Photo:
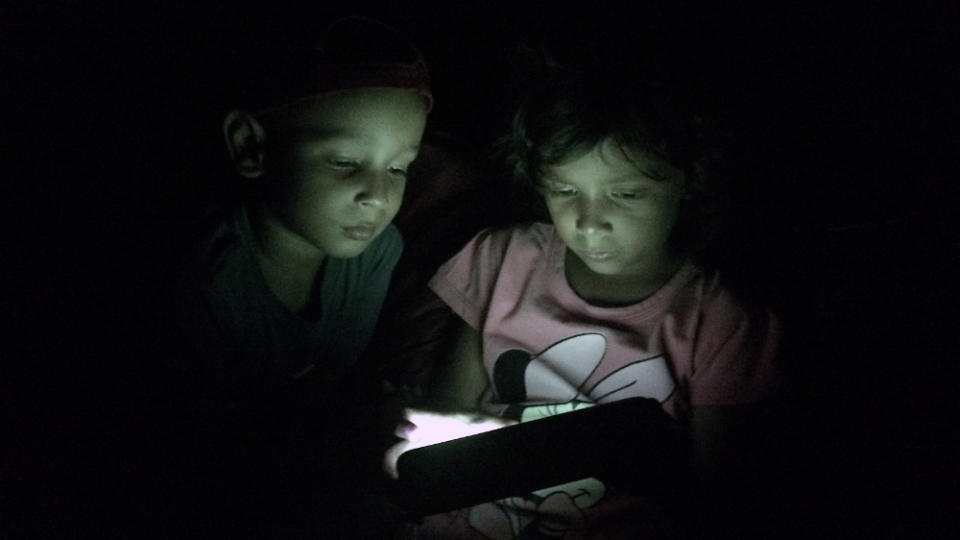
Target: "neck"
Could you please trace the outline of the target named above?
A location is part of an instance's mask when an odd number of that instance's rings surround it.
[[[682,264],[682,259],[668,254],[656,261],[652,261],[647,267],[627,275],[605,275],[594,272],[577,256],[567,249],[565,256],[565,273],[567,281],[576,294],[590,304],[605,307],[620,307],[635,304],[651,296],[668,282]]]
[[[262,275],[269,289],[292,313],[303,313],[311,305],[318,279],[317,278],[325,258],[325,254],[285,226],[279,218],[268,209],[258,208],[250,213],[250,221],[253,234],[256,259]]]

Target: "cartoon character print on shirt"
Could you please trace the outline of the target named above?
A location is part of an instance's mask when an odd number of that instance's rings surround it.
[[[611,373],[590,388],[585,388],[585,383],[603,360],[606,350],[606,338],[600,333],[585,333],[562,339],[535,356],[518,349],[508,350],[499,355],[494,365],[493,384],[501,401],[510,404],[503,415],[525,422],[571,411],[597,404],[635,397],[655,398],[662,403],[672,395],[676,386],[665,357],[657,355],[630,363]],[[491,538],[514,538],[523,533],[563,537],[564,531],[581,528],[586,524],[583,509],[593,506],[604,496],[606,489],[601,481],[592,477],[539,490],[529,494],[480,505],[470,509],[469,519],[471,526]]]

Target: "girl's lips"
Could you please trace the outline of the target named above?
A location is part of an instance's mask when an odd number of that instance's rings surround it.
[[[345,236],[353,240],[362,241],[366,241],[371,239],[376,231],[376,228],[372,225],[359,225],[355,226],[343,227],[342,230]]]
[[[581,254],[584,259],[595,262],[604,262],[608,261],[612,259],[616,256],[616,252],[612,251],[586,251]]]

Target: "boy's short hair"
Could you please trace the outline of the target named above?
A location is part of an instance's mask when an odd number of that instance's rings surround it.
[[[249,75],[244,77],[245,96],[241,97],[247,110],[261,112],[285,106],[332,91],[366,87],[389,87],[410,89],[423,96],[429,112],[433,104],[429,73],[425,59],[419,49],[399,31],[376,19],[358,15],[337,17],[326,26],[315,24],[285,28],[283,32],[275,35],[256,52],[254,66]]]
[[[685,251],[698,251],[704,247],[718,217],[719,199],[709,182],[709,171],[716,156],[714,145],[707,144],[703,122],[695,113],[689,101],[683,98],[677,88],[624,76],[611,75],[609,71],[593,71],[554,67],[552,73],[527,93],[513,117],[508,134],[496,143],[496,153],[514,180],[527,192],[538,191],[545,168],[582,156],[605,139],[611,138],[623,148],[647,152],[681,170],[685,174],[687,192],[672,239],[674,246]],[[546,219],[545,209],[540,205],[543,212],[537,219]]]

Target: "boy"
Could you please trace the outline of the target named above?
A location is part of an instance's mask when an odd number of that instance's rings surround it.
[[[402,201],[409,164],[416,158],[432,99],[426,65],[418,50],[391,28],[367,18],[347,17],[332,23],[316,48],[296,46],[279,51],[266,72],[251,78],[264,87],[257,89],[253,112],[234,110],[227,115],[222,128],[229,155],[245,185],[245,195],[207,234],[188,269],[174,308],[181,332],[164,351],[162,376],[156,379],[160,395],[175,403],[160,420],[175,446],[159,449],[164,463],[171,457],[185,460],[173,465],[175,473],[194,470],[185,505],[205,506],[207,496],[228,521],[247,518],[245,529],[286,520],[296,530],[313,526],[314,517],[340,514],[321,505],[337,503],[335,475],[347,486],[355,472],[340,466],[352,445],[330,422],[359,423],[347,409],[331,416],[320,403],[342,403],[352,398],[345,382],[372,335],[403,242],[392,222]],[[315,501],[321,470],[330,501]],[[256,528],[269,537],[278,531]]]
[[[265,92],[273,104],[255,114],[237,110],[228,114],[222,126],[229,154],[240,176],[249,183],[249,195],[206,239],[197,258],[202,321],[189,327],[204,353],[231,360],[226,392],[268,391],[316,371],[325,383],[341,382],[371,336],[392,270],[402,250],[402,240],[392,222],[402,200],[408,166],[416,158],[431,100],[426,66],[412,45],[400,50],[400,36],[390,36],[388,28],[354,17],[337,22],[329,30],[317,58],[307,51],[298,62],[319,75],[310,88],[293,83]],[[371,58],[357,58],[356,40],[379,40],[382,48]]]

